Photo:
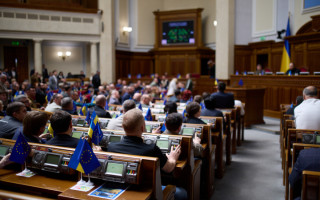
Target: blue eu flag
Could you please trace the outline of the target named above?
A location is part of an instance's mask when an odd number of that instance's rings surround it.
[[[99,145],[99,144],[103,137],[103,132],[101,130],[99,122],[96,124],[94,131],[93,129],[92,140],[92,142],[97,145]]]
[[[240,79],[238,83],[239,86],[243,86],[244,84],[242,79]]]
[[[150,108],[149,107],[145,116],[145,120],[148,121],[152,121],[152,116]]]
[[[89,125],[91,121],[91,119],[90,112],[88,110],[86,114],[86,119],[84,120],[86,120]]]
[[[100,166],[100,164],[88,142],[86,140],[82,139],[81,139],[78,144],[76,148],[72,157],[71,158],[68,166],[81,172],[84,173],[88,174]]]
[[[143,110],[142,107],[141,102],[138,107],[141,111]]]
[[[30,152],[31,149],[29,145],[26,140],[22,134],[21,132],[13,148],[11,153],[10,160],[16,162],[20,164],[24,164],[25,161],[27,157]]]
[[[183,113],[182,116],[183,114],[183,119],[185,119],[187,114],[186,110],[184,109]]]

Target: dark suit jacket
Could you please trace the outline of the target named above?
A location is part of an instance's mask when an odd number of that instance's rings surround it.
[[[200,124],[207,124],[205,122],[198,118],[187,118],[185,119],[184,119],[183,123]]]
[[[299,155],[291,173],[289,177],[289,181],[292,188],[293,187],[294,192],[293,197],[294,199],[301,196],[302,182],[302,171],[305,170],[316,171],[320,171],[320,148],[310,148],[312,149],[307,149],[300,151]]]
[[[15,73],[15,77],[13,77],[12,73],[11,69],[9,72],[8,70],[8,77],[9,75],[11,81],[12,78],[15,78],[18,82],[18,75],[16,70]]]
[[[103,110],[105,109],[99,106],[95,105],[94,109],[98,117],[103,118],[112,118],[110,114],[110,113],[105,110]]]
[[[45,143],[49,145],[61,146],[65,147],[76,148],[77,145],[79,141],[79,139],[71,137],[70,135],[62,134],[56,134],[56,136],[50,140]]]
[[[215,103],[215,108],[233,108],[234,106],[234,95],[230,93],[217,92],[212,94],[211,94],[210,98],[212,98]]]
[[[15,132],[18,128],[23,126],[22,123],[15,118],[10,116],[6,116],[1,120],[0,121],[0,138],[3,138],[12,139],[13,135],[14,137]]]
[[[186,90],[188,90],[192,91],[193,89],[193,84],[192,79],[188,79],[186,85]]]
[[[122,103],[127,100],[131,98],[132,100],[132,95],[130,93],[126,92],[122,97]]]
[[[220,111],[215,109],[211,110],[207,109],[203,109],[202,111],[201,109],[201,116],[208,116],[219,117],[223,117],[223,113]]]
[[[101,80],[99,75],[97,74],[95,74],[92,79],[92,83],[94,88],[97,89],[101,84]]]
[[[27,142],[40,143],[40,139],[37,138],[31,135],[32,136],[25,135],[23,132],[23,127],[21,127],[17,129],[12,139],[13,140],[17,140],[19,135],[21,134],[19,133],[23,134],[23,135],[25,138]]]
[[[291,72],[291,75],[295,75],[296,73],[299,74],[300,72],[300,70],[296,68],[291,69],[293,70],[288,69],[286,72],[286,76],[287,75]]]

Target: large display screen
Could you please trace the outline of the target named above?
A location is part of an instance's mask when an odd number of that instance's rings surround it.
[[[120,176],[122,176],[123,172],[124,165],[121,163],[108,162],[107,168],[106,170],[106,174],[110,174]]]
[[[161,149],[168,149],[169,143],[169,141],[167,140],[157,140],[156,145]]]
[[[195,128],[183,128],[182,135],[193,136],[194,132],[195,132],[194,129]]]
[[[320,135],[316,135],[316,144],[320,144]]]
[[[6,155],[8,148],[9,147],[1,146],[0,147],[0,156],[2,156]]]
[[[78,131],[74,131],[72,134],[72,137],[75,138],[80,139],[81,135],[82,137],[82,132]]]
[[[45,163],[50,163],[51,164],[58,165],[59,163],[60,157],[61,156],[57,155],[48,154],[46,158]]]
[[[188,21],[179,21],[163,22],[162,27],[163,32],[162,33],[162,38],[161,43],[162,45],[179,44],[193,44],[195,43],[194,32],[194,23],[193,19]]]
[[[110,142],[120,142],[121,140],[121,136],[117,136],[111,135],[109,141]]]

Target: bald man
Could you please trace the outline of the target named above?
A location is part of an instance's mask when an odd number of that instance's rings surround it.
[[[151,98],[149,94],[143,94],[141,98],[140,104],[141,102],[142,107],[149,107],[150,105]]]
[[[109,112],[108,112],[104,109],[107,102],[106,97],[103,95],[99,95],[95,98],[96,104],[94,107],[94,110],[96,113],[98,117],[103,118],[112,118]]]

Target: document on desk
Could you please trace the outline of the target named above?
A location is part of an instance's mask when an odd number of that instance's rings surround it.
[[[85,192],[86,192],[90,191],[93,187],[94,189],[94,186],[90,186],[80,185],[77,184],[75,185],[69,189]]]
[[[29,178],[35,175],[35,173],[27,169],[25,170],[24,170],[21,172],[15,175],[25,177]]]
[[[107,199],[115,199],[121,195],[121,194],[127,190],[129,186],[124,184],[108,183],[106,183],[99,187],[87,195],[92,196]]]

